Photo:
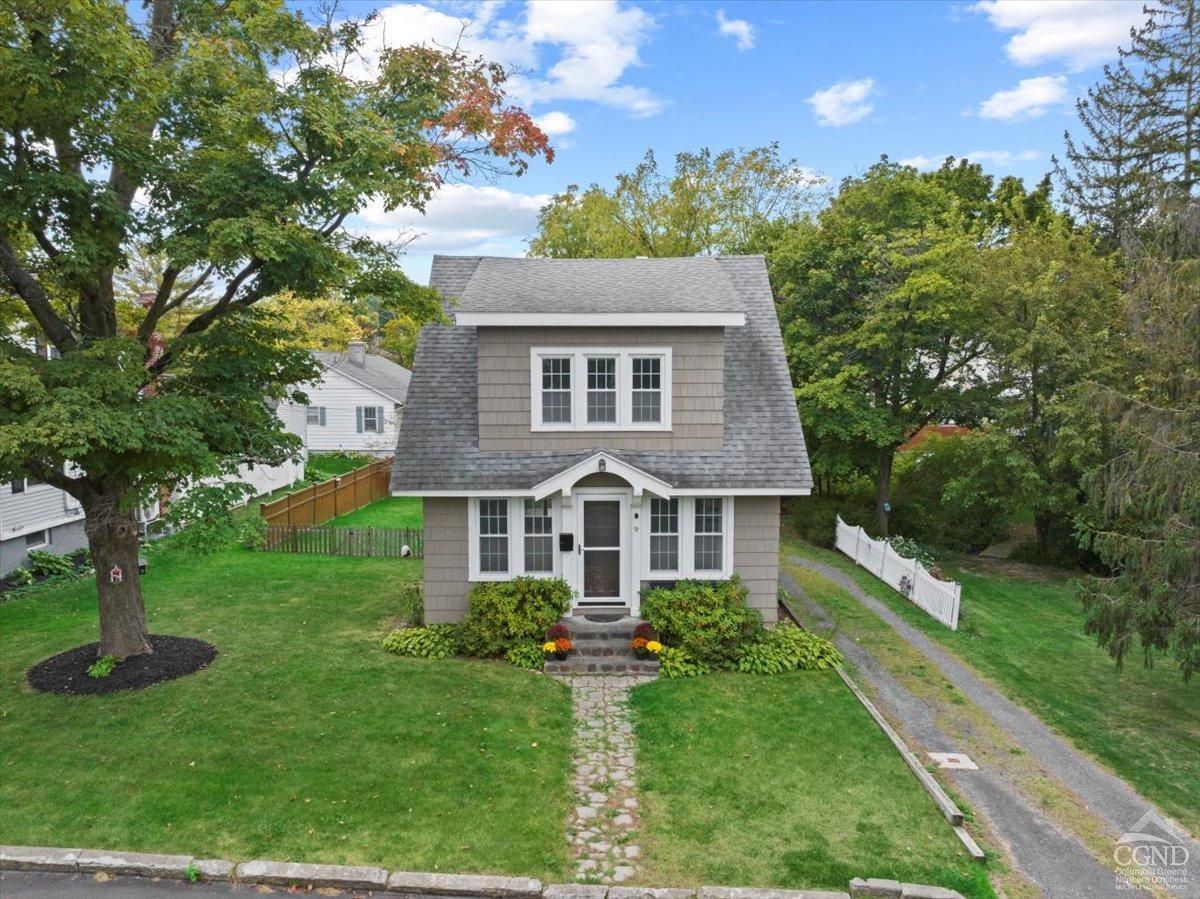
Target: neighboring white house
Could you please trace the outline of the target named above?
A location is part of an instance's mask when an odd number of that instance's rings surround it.
[[[307,408],[288,403],[281,404],[280,414],[290,429],[304,436],[306,448],[312,453],[343,451],[370,453],[379,456],[393,455],[395,449],[399,423],[411,376],[410,370],[380,355],[367,353],[364,342],[351,342],[345,352],[313,352],[325,371],[321,379],[304,387],[309,400]]]
[[[28,550],[39,550],[63,554],[85,547],[87,543],[83,528],[84,511],[75,499],[59,489],[31,478],[19,478],[0,484],[0,576],[26,564]]]

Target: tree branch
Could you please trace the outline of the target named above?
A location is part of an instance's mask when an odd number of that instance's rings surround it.
[[[54,311],[49,298],[36,278],[23,266],[6,238],[0,237],[0,267],[37,322],[48,339],[61,351],[75,345],[76,339],[70,328]]]
[[[155,298],[138,330],[138,339],[144,344],[153,333],[158,322],[168,309],[171,293],[180,272],[180,267],[168,265],[163,274]]]

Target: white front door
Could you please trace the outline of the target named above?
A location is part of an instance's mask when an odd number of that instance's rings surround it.
[[[628,605],[627,587],[630,558],[626,536],[628,528],[628,499],[625,494],[607,493],[603,494],[579,494],[576,501],[578,518],[576,528],[578,539],[575,587],[579,595],[580,606],[615,605]]]

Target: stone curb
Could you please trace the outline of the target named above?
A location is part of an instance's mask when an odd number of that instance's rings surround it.
[[[389,891],[409,894],[455,896],[486,896],[504,899],[537,899],[542,896],[543,886],[539,880],[527,878],[486,875],[451,874],[396,871],[387,878],[386,887]]]
[[[49,847],[0,846],[0,869],[44,871],[56,872],[61,871],[74,872],[78,870],[78,856],[84,850]]]
[[[849,894],[839,891],[779,890],[781,889],[704,886],[699,889],[696,899],[850,899]]]
[[[199,879],[208,881],[231,880],[234,870],[234,863],[220,859],[197,859],[192,856],[43,847],[0,846],[0,869],[79,873],[105,873],[122,875],[187,880],[190,869],[194,870]]]
[[[237,865],[236,876],[239,882],[286,886],[295,884],[350,889],[382,890],[387,886],[388,872],[381,868],[364,866],[351,866],[278,862],[263,860],[251,860]]]
[[[188,868],[196,861],[192,856],[108,851],[100,850],[86,850],[79,853],[78,860],[78,868],[81,873],[92,873],[99,872],[157,878],[186,880]]]
[[[297,884],[353,890],[383,890],[415,896],[483,896],[495,899],[848,899],[852,896],[888,899],[964,899],[959,892],[936,886],[902,883],[894,880],[853,878],[848,892],[709,886],[693,889],[607,886],[574,883],[544,885],[537,878],[397,871],[390,873],[379,867],[312,864],[252,860],[238,864],[222,859],[199,859],[189,856],[48,847],[0,846],[0,870],[111,874],[184,880],[192,870],[204,881],[230,881],[286,886]]]
[[[962,895],[956,891],[936,886],[918,884],[902,883],[894,880],[870,878],[854,878],[850,884],[850,893],[856,897],[885,897],[889,899],[963,899]]]

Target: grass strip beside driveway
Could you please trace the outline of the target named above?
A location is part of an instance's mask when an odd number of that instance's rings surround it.
[[[1065,577],[1025,578],[984,571],[953,570],[950,575],[963,583],[959,631],[948,630],[841,554],[797,541],[788,541],[783,549],[840,568],[867,594],[879,599],[907,621],[989,678],[1011,699],[1024,706],[1079,747],[1102,762],[1196,835],[1200,830],[1200,678],[1183,685],[1176,664],[1164,659],[1148,670],[1133,652],[1120,672],[1092,637],[1083,634],[1082,610]]]
[[[637,688],[631,697],[639,745],[638,778],[644,829],[642,883],[696,885],[704,883],[844,890],[852,877],[878,877],[946,886],[970,896],[993,896],[984,866],[973,861],[888,741],[835,672],[797,672],[773,677],[721,674],[687,680],[663,680]]]
[[[210,668],[188,677],[135,692],[81,698],[34,693],[25,685],[23,671],[34,662],[97,637],[95,585],[80,582],[0,606],[0,843],[78,846],[223,857],[379,865],[391,869],[506,873],[558,879],[567,872],[567,853],[562,828],[570,802],[570,698],[562,684],[503,664],[458,660],[432,662],[394,657],[378,649],[378,637],[404,583],[420,578],[420,561],[300,556],[233,550],[202,559],[170,552],[153,560],[144,584],[152,633],[196,636],[215,644],[220,653]]]

